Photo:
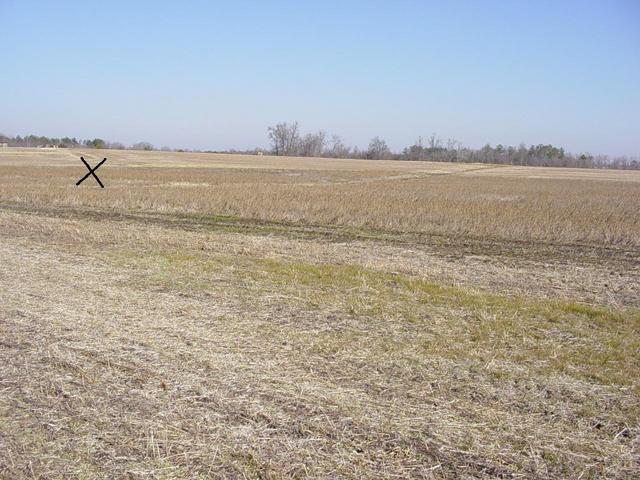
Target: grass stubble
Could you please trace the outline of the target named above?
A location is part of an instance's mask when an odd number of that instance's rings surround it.
[[[0,473],[3,478],[495,478],[631,478],[639,472],[640,340],[638,248],[638,184],[634,176],[581,176],[562,170],[553,171],[502,167],[484,171],[484,166],[321,161],[240,158],[240,169],[231,159],[214,156],[151,157],[126,153],[101,175],[107,189],[74,189],[66,185],[83,171],[69,164],[61,152],[49,157],[20,152],[0,158]]]

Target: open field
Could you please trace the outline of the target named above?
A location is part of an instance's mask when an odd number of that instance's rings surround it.
[[[38,165],[30,160],[29,151],[11,151],[0,154],[2,170],[0,199],[12,202],[80,207],[98,207],[113,210],[167,212],[209,215],[228,215],[255,220],[341,226],[411,233],[464,236],[505,240],[640,246],[640,220],[639,171],[607,171],[415,162],[303,159],[270,157],[109,151],[108,174],[109,190],[77,189],[70,180],[83,174],[77,158],[82,153],[95,164],[100,160],[93,152],[61,151],[38,153]]]
[[[0,149],[0,478],[634,478],[640,467],[640,172],[508,167],[445,163],[306,159],[182,153]],[[87,172],[78,159],[82,154],[93,166],[104,153],[110,159],[97,172],[107,189],[100,189],[90,177],[78,188],[74,183]]]

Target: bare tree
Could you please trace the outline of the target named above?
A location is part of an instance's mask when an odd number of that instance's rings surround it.
[[[459,142],[452,138],[448,138],[446,144],[446,154],[447,160],[452,162],[457,160],[457,154],[459,150]]]
[[[426,150],[423,145],[422,137],[420,135],[417,140],[411,145],[403,150],[403,156],[408,160],[424,160],[427,158],[427,154]]]
[[[345,144],[340,136],[333,134],[331,140],[331,146],[326,153],[329,156],[336,158],[349,158],[352,153],[351,148]]]
[[[433,134],[429,137],[428,142],[428,148],[433,151],[441,148],[441,140],[434,134]]]
[[[376,136],[370,141],[367,152],[367,157],[371,159],[392,159],[392,153],[387,145],[385,141]]]
[[[314,134],[307,134],[299,141],[299,148],[297,153],[302,156],[313,157],[321,157],[324,151],[326,143],[326,133],[323,131],[319,131]]]
[[[139,150],[150,151],[154,150],[154,146],[151,143],[147,142],[140,142],[133,144],[131,147],[132,150]]]
[[[296,155],[300,140],[299,135],[299,126],[298,122],[294,122],[290,125],[285,122],[281,122],[274,126],[268,127],[268,134],[272,144],[272,150],[275,155]]]

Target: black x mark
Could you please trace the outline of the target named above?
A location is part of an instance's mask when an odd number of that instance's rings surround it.
[[[92,169],[82,156],[81,158],[82,162],[83,162],[89,171],[89,173],[88,173],[76,183],[77,187],[81,183],[87,178],[91,175],[93,176],[100,186],[101,188],[105,188],[104,187],[100,180],[94,172],[108,159],[106,158],[105,158],[100,162]]]

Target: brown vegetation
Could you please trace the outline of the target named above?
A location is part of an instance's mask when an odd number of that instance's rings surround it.
[[[638,193],[640,178],[637,173],[390,162],[301,160],[284,158],[116,152],[98,172],[107,188],[73,185],[85,172],[74,152],[0,152],[0,478],[486,478],[522,476],[532,478],[630,478],[639,469],[640,375],[640,298]]]
[[[5,164],[0,182],[0,200],[74,206],[87,206],[123,210],[175,212],[235,216],[260,220],[357,227],[390,231],[478,237],[515,241],[542,241],[556,243],[585,243],[624,246],[640,246],[640,172],[566,170],[418,162],[384,162],[289,159],[269,157],[235,157],[231,156],[120,152],[109,158],[109,168],[101,172],[110,187],[105,191],[75,188],[74,179],[84,174],[73,152],[41,157],[39,163],[29,159],[17,154],[1,154],[0,165]]]

